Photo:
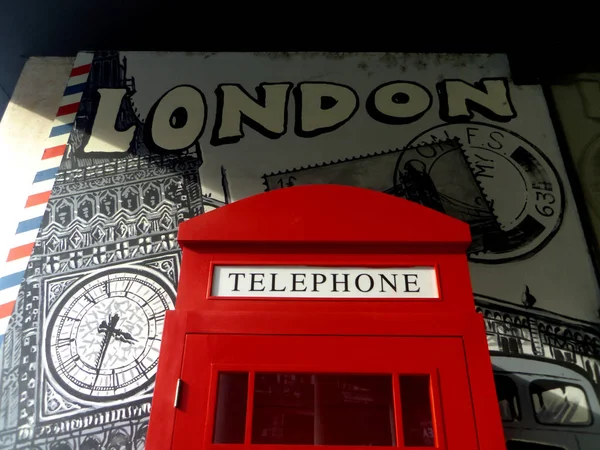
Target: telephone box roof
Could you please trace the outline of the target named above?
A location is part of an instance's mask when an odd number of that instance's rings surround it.
[[[268,244],[304,245],[316,244],[364,246],[413,247],[434,247],[443,252],[465,252],[471,241],[469,224],[413,202],[369,189],[337,185],[318,185],[314,184],[279,189],[248,197],[184,222],[180,225],[178,238],[183,247],[190,247]]]

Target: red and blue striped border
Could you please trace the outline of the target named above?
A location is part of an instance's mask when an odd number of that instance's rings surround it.
[[[79,53],[76,59],[49,135],[48,144],[43,152],[38,170],[34,177],[30,192],[25,204],[24,210],[20,216],[15,235],[12,239],[12,247],[9,251],[6,262],[0,269],[0,345],[3,339],[25,272],[45,211],[59,167],[66,149],[66,145],[71,132],[91,67],[93,53]]]

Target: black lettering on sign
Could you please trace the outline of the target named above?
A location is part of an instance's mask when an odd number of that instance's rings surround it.
[[[325,283],[327,279],[325,275],[318,273],[313,273],[312,272],[313,286],[312,292],[318,292],[318,286]]]
[[[384,282],[391,288],[392,288],[394,292],[397,292],[397,274],[392,274],[393,280],[393,284],[384,274],[380,274],[381,288],[380,292],[385,292]]]
[[[298,273],[292,273],[292,289],[290,289],[294,292],[303,292],[307,290],[307,289],[304,285],[306,274]],[[297,289],[297,284],[300,284],[305,288],[301,289]],[[297,278],[302,277],[302,280]]]
[[[341,283],[344,287],[343,292],[349,292],[348,285],[349,282],[348,278],[348,274],[342,274],[343,278],[343,281],[337,280],[337,276],[341,274],[334,274],[336,273],[332,274],[333,278],[333,287],[332,292],[339,292],[336,287]]]
[[[287,132],[289,94],[293,84],[288,82],[281,83],[262,83],[256,88],[257,96],[255,100],[240,84],[220,84],[215,91],[217,101],[216,116],[210,143],[214,146],[235,143],[245,136],[243,126],[247,126],[266,137],[272,139],[278,139]]]
[[[373,290],[374,284],[375,283],[373,279],[370,275],[365,273],[360,273],[355,279],[355,285],[357,289],[361,292],[369,292]],[[361,277],[366,277],[366,281],[363,282],[361,288]],[[366,289],[364,289],[365,287],[366,285]],[[365,280],[365,278],[362,279]]]
[[[420,292],[420,287],[417,287],[418,278],[418,274],[403,274],[404,278],[405,286],[405,292]]]
[[[277,273],[271,273],[271,287],[270,291],[275,292],[282,292],[286,291],[287,287],[283,285],[283,289],[276,289],[276,281]]]
[[[245,277],[246,274],[242,273],[230,273],[229,276],[230,279],[233,275],[234,277],[234,287],[233,291],[239,291],[239,277]]]
[[[265,288],[262,284],[264,280],[264,274],[260,273],[250,273],[250,291],[254,292],[259,291],[263,291],[266,289]],[[257,284],[263,287],[261,288],[256,288],[255,285],[257,285]]]

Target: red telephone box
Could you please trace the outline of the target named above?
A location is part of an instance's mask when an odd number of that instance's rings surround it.
[[[255,449],[327,447],[340,448],[382,447],[463,450],[505,449],[483,319],[475,312],[466,256],[471,234],[467,225],[450,217],[408,201],[366,189],[331,185],[312,185],[272,191],[241,200],[183,223],[178,233],[183,255],[176,310],[167,313],[147,441],[147,449]]]

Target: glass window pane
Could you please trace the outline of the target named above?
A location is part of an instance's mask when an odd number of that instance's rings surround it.
[[[530,384],[530,393],[537,422],[544,424],[561,425],[567,426],[586,425],[591,424],[591,415],[588,402],[584,390],[579,386],[556,380],[536,380]]]
[[[410,447],[414,446],[431,447],[435,445],[435,436],[433,428],[431,401],[431,392],[430,379],[429,375],[400,375],[400,391],[404,441],[404,445]]]
[[[252,444],[261,444],[395,446],[395,434],[392,387],[392,377],[381,375],[360,375],[293,373],[257,373],[255,377],[255,386],[252,425]]]
[[[247,401],[248,393],[248,373],[219,373],[213,439],[213,443],[244,443]]]
[[[507,376],[496,375],[494,378],[496,390],[502,421],[508,422],[519,421],[521,420],[520,405],[517,385],[512,379]]]

